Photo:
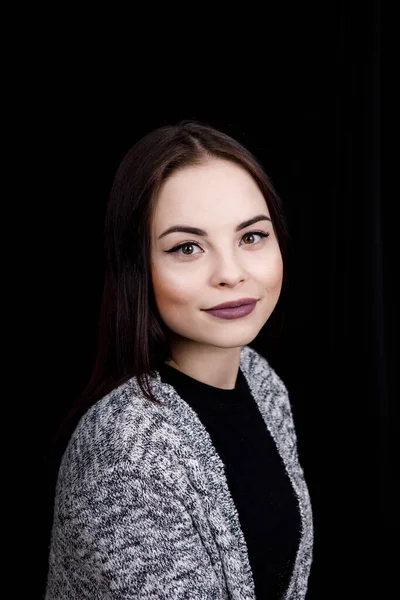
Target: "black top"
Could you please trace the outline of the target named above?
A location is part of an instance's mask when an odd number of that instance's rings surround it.
[[[166,364],[158,367],[162,381],[172,385],[180,396],[192,407],[209,433],[213,443],[224,465],[229,488],[236,507],[247,547],[254,580],[257,600],[281,600],[289,583],[299,543],[301,523],[298,505],[294,491],[276,447],[240,368],[234,389],[228,390],[211,386],[195,379]]]

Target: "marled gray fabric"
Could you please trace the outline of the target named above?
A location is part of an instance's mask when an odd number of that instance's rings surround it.
[[[158,373],[151,381],[155,395],[163,401],[163,406],[156,406],[144,398],[134,377],[96,403],[80,420],[61,461],[56,491],[45,600],[184,600],[255,600],[254,584],[245,541],[237,511],[228,487],[223,464],[212,443],[211,438],[196,414],[171,385],[162,383]],[[296,437],[290,404],[285,386],[264,357],[248,346],[241,348],[240,366],[286,467],[298,499],[302,521],[302,532],[296,561],[285,600],[305,599],[312,558],[313,530],[311,503],[297,453]]]

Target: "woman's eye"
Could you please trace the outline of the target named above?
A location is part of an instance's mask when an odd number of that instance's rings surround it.
[[[186,256],[190,257],[196,254],[192,252],[188,253],[184,252],[180,253],[179,251],[187,248],[194,247],[200,248],[199,244],[192,242],[185,242],[165,252],[170,253],[176,253],[180,256]],[[242,239],[250,237],[258,236],[262,238],[267,238],[271,234],[267,233],[258,231],[259,232],[253,231],[255,232],[249,232],[243,235]],[[254,245],[259,244],[261,240],[259,242],[251,243],[250,244],[246,243],[245,245]]]
[[[180,245],[169,251],[169,252],[174,253],[178,253],[178,251],[182,249],[182,250],[185,249],[192,247],[196,247],[200,248],[201,247],[197,244],[193,242],[188,242]],[[182,255],[186,256],[190,256],[195,255],[192,253],[188,254],[184,252],[182,252]]]
[[[248,236],[252,236],[252,237],[257,235],[263,238],[267,238],[269,235],[269,233],[259,232],[251,232],[244,234],[244,235],[242,239],[247,237]],[[247,243],[246,245],[248,245]],[[253,245],[252,243],[251,245]]]

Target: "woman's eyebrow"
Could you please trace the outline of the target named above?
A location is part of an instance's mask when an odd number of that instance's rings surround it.
[[[162,233],[158,238],[158,240],[170,233],[177,232],[181,232],[190,233],[195,235],[207,237],[208,233],[204,230],[199,228],[183,225],[176,225],[169,228]],[[236,227],[235,231],[237,232],[253,224],[262,220],[266,220],[271,221],[270,217],[266,215],[261,214],[252,218],[241,223]]]

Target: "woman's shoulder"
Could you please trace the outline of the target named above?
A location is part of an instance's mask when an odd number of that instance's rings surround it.
[[[88,473],[92,474],[114,467],[116,463],[129,462],[131,466],[139,465],[145,460],[154,460],[159,449],[157,445],[157,437],[167,439],[171,426],[166,415],[166,402],[159,406],[144,398],[140,391],[136,378],[133,378],[110,392],[92,405],[80,419],[71,436],[63,456],[61,465],[64,470],[74,471],[76,476],[87,477]],[[156,397],[162,401],[164,397],[163,387],[158,382]]]

